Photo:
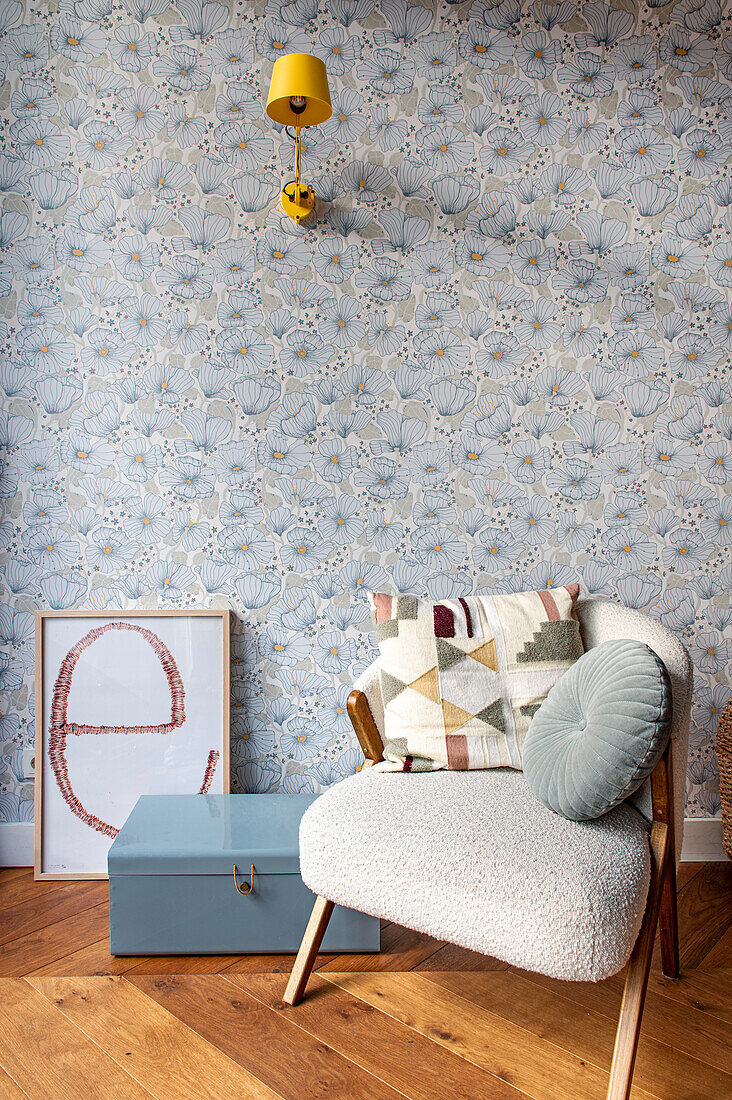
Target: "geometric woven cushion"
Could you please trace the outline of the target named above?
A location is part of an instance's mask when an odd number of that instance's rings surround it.
[[[571,585],[547,591],[461,598],[434,603],[411,596],[371,595],[376,637],[380,651],[380,673],[385,725],[385,759],[379,770],[460,770],[502,767],[521,768],[521,749],[530,721],[556,681],[584,651],[573,611],[579,586]]]
[[[522,772],[508,769],[462,772],[444,770],[429,774],[379,774],[371,767],[328,788],[306,811],[300,824],[300,872],[310,890],[343,905],[501,959],[513,965],[566,980],[599,981],[620,970],[627,961],[639,930],[648,890],[650,859],[647,822],[628,801],[597,821],[573,822],[553,813],[533,796]]]
[[[577,821],[594,819],[608,812],[634,792],[651,772],[664,750],[670,733],[671,687],[665,667],[653,650],[637,640],[625,639],[606,642],[587,651],[551,690],[533,719],[524,743],[523,758],[525,777],[535,796],[556,813]]]

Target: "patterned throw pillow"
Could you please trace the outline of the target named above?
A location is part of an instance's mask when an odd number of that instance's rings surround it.
[[[576,584],[552,590],[491,596],[476,596],[433,603],[410,596],[370,595],[380,653],[380,672],[385,718],[385,760],[376,766],[382,770],[428,771],[442,769],[460,770],[502,767],[521,768],[521,748],[529,723],[556,680],[584,652],[574,609],[579,589]]]

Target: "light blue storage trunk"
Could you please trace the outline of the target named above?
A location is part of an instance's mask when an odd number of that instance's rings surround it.
[[[298,830],[301,817],[316,795],[217,795],[141,796],[108,852],[111,953],[115,955],[162,954],[286,953],[298,949],[315,897],[303,884],[299,872]],[[337,906],[324,938],[323,952],[378,952],[380,945],[380,920]],[[236,863],[239,885],[248,887],[252,863],[254,867],[253,893],[243,897],[235,888],[233,868]]]

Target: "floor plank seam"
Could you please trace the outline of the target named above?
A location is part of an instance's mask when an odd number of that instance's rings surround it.
[[[660,1037],[659,1033],[650,1034],[644,1022],[644,1031],[641,1038],[641,1051],[650,1044],[656,1047],[663,1047],[672,1055],[681,1055],[689,1064],[690,1069],[695,1067],[706,1068],[732,1080],[732,1073],[710,1058]],[[530,986],[534,986],[547,997],[561,1001],[578,1013],[583,1013],[590,1017],[600,1017],[605,1021],[609,1035],[614,1035],[618,1017],[617,1013],[608,1015],[599,1009],[580,1000],[576,1000],[556,989],[541,982],[532,982],[531,976],[515,971],[512,976]],[[606,1064],[600,1064],[596,1058],[578,1054],[573,1048],[571,1035],[567,1035],[566,1040],[561,1043],[543,1034],[543,1039],[563,1051],[565,1055],[579,1057],[588,1064],[594,1065],[600,1072],[609,1072],[609,1057],[612,1047],[609,1039],[607,1048],[608,1059]],[[428,981],[433,981],[438,988],[442,988],[488,1012],[498,1011],[482,1004],[475,998],[456,991],[450,984],[439,982],[439,975],[425,975]],[[536,1034],[525,1027],[530,1035]],[[507,1020],[511,1018],[497,1013]],[[642,1056],[639,1064],[643,1062]]]
[[[160,1006],[167,1014],[180,1023],[189,1031],[198,1037],[201,1041],[206,1043],[210,1047],[216,1050],[233,1065],[238,1066],[239,1064],[235,1060],[215,1046],[216,1045],[203,1036],[192,1027],[184,1021],[180,1020],[177,1016]],[[274,1089],[254,1073],[248,1070],[247,1071],[249,1074],[263,1085],[268,1088],[274,1093]],[[129,982],[126,976],[121,976],[119,980],[128,984],[140,992],[145,993],[133,982]],[[280,1100],[286,1100],[281,1094],[277,1094],[280,1098]],[[159,1002],[152,1002],[157,1004]]]
[[[286,1019],[304,1033],[338,1054],[363,1073],[380,1081],[389,1088],[405,1097],[405,1100],[419,1100],[418,1096],[410,1096],[392,1083],[366,1069],[352,1057],[343,1051],[333,1046],[314,1032],[301,1025],[293,1016],[287,1015]],[[224,974],[218,975],[234,988],[249,992],[234,982]],[[269,1005],[255,997],[261,1005],[279,1017],[280,1013]],[[254,993],[249,995],[254,997]]]
[[[17,941],[35,934],[38,934],[54,927],[64,921],[69,920],[93,909],[104,907],[108,907],[108,901],[96,901],[88,905],[83,905],[74,911],[47,923],[13,936],[7,940],[0,939],[0,946],[4,949],[8,949]],[[7,915],[7,911],[3,911],[3,918],[6,919]]]
[[[5,1075],[26,1100],[33,1100],[29,1093],[25,1090],[13,1076],[8,1069],[6,1069],[0,1062],[0,1068]]]
[[[569,995],[562,992],[552,987],[549,991],[552,995],[572,1005],[583,1009],[595,1015],[600,1016],[607,1020],[612,1024],[615,1025],[617,1021],[617,1012],[607,1013],[603,1011],[599,1008],[586,1006],[582,1001],[576,1000]],[[529,984],[536,984],[539,988],[544,989],[548,988],[541,982],[534,983],[530,974],[521,973],[514,971],[515,976],[520,980]],[[655,1034],[652,1037],[646,1034],[645,1038],[653,1038],[654,1041],[676,1050],[680,1049],[671,1042]],[[692,1005],[687,1005],[687,1010],[691,1012],[698,1012],[702,1015],[713,1015],[705,1010],[701,1010]],[[647,994],[647,998],[652,998],[661,994],[657,991],[648,990]],[[698,1061],[700,1060],[697,1055],[689,1054],[688,1056]],[[683,976],[678,980],[683,981]]]
[[[543,1036],[538,1036],[526,1027],[513,1021],[506,1017],[498,1017],[506,1020],[514,1027],[520,1029],[527,1037],[540,1038],[544,1042],[553,1047],[557,1052],[567,1055],[572,1053],[554,1041]],[[492,1016],[499,1015],[490,1009],[484,1008],[469,998],[460,993],[453,990],[448,990],[452,995],[458,998],[466,1005]],[[608,1069],[585,1057],[579,1060],[591,1065],[600,1072],[605,1073]],[[429,981],[429,977],[420,973],[412,975],[418,979]],[[572,1057],[579,1058],[578,1054]]]
[[[160,1005],[164,1012],[183,1026],[208,1046],[217,1051],[233,1065],[241,1068],[238,1063],[209,1040],[203,1036],[187,1023]],[[272,1086],[262,1079],[256,1074],[249,1070],[245,1070],[249,1075],[271,1091],[275,1095],[281,1100],[285,1100],[281,1093],[276,1093]],[[129,982],[126,976],[122,975],[119,980],[128,984],[146,996],[149,996],[133,982]],[[159,1005],[159,1003],[148,997],[154,1003]],[[163,975],[166,977],[173,977],[170,975]],[[149,978],[153,975],[147,975]]]
[[[451,1052],[477,1068],[482,1070],[502,1084],[514,1090],[518,1097],[525,1097],[529,1100],[537,1099],[512,1082],[497,1074],[493,1073],[484,1066],[463,1054],[453,1050]],[[381,1012],[387,1016],[444,1049],[452,1049],[447,1047],[436,1038],[419,1030],[411,1024],[394,1015],[385,1008],[379,1008]],[[321,973],[321,976],[337,987],[343,989],[351,996],[370,1004],[371,1003],[357,993],[339,984],[334,978],[339,977],[346,979],[352,976],[352,972],[345,972],[341,975]]]
[[[161,1097],[158,1097],[141,1081],[123,1064],[121,1063],[102,1047],[98,1042],[73,1020],[41,990],[27,979],[24,979],[29,986],[37,991],[40,995],[45,997],[46,1001],[73,1027],[105,1057],[109,1059],[125,1073],[130,1079],[134,1081],[154,1100],[165,1100]]]
[[[310,1033],[295,1022],[283,1016],[269,1005],[265,1003],[247,991],[244,986],[225,978],[222,974],[214,975],[188,975],[182,976],[194,982],[198,978],[208,977],[234,989],[238,998],[245,997],[253,1001],[258,1008],[272,1014],[273,1019],[277,1021],[278,1026],[284,1020],[295,1025],[300,1032],[316,1042],[319,1052],[323,1052],[327,1055],[334,1055],[337,1059],[342,1060],[355,1067],[369,1079],[380,1080],[382,1084],[392,1092],[400,1096],[404,1096],[405,1100],[419,1100],[419,1098],[410,1097],[403,1093],[393,1085],[358,1065],[327,1041]],[[262,1076],[247,1066],[242,1065],[248,1074],[257,1078],[263,1084],[274,1091],[275,1086],[264,1080]],[[186,1021],[172,1012],[170,1013],[183,1023]],[[150,980],[155,981],[153,975],[144,975]],[[231,996],[225,992],[224,996]]]
[[[533,1100],[535,1099],[519,1089],[514,1085],[491,1073],[483,1067],[479,1066],[467,1059],[457,1052],[448,1050],[430,1036],[426,1035],[388,1013],[380,1009],[376,1009],[380,1014],[395,1022],[400,1026],[409,1028],[422,1038],[445,1050],[451,1055],[463,1061],[468,1062],[483,1073],[511,1089],[515,1090],[516,1094],[516,1100],[520,1100],[521,1097],[526,1097],[526,1100]],[[334,1047],[340,1055],[348,1060],[362,1072],[367,1073],[381,1081],[390,1088],[404,1096],[408,1100],[422,1100],[418,1094],[414,1094],[405,1093],[393,1083],[365,1068],[353,1057],[344,1051]],[[297,1021],[294,1016],[287,1015],[287,1018],[306,1034],[319,1041],[325,1043],[325,1042],[314,1030],[312,1031]],[[224,975],[221,975],[227,982],[236,988],[243,988]],[[278,1014],[277,1010],[257,998],[261,1004]],[[356,994],[346,991],[350,997],[351,995],[355,999],[362,1000],[362,998],[358,998]],[[331,985],[336,985],[336,982],[330,982]],[[251,993],[249,995],[255,997],[255,994]]]
[[[654,988],[653,993],[676,1004],[680,1004],[690,1011],[696,1011],[702,1014],[711,1016],[719,1022],[730,1026],[730,1021],[716,1013],[713,1008],[702,1006],[698,1003],[689,1002],[677,997],[676,993],[662,988]],[[732,991],[732,972],[730,975],[730,988]]]
[[[19,937],[3,945],[3,956],[15,949],[25,941],[33,942],[33,937],[42,937],[45,932],[67,921],[75,921],[81,916],[90,914],[101,908],[106,909],[108,903],[104,902],[80,911],[67,917],[60,921],[50,924],[45,927]],[[3,961],[0,957],[0,977],[22,977],[29,976],[30,972],[26,970],[18,972],[14,971],[10,973],[3,970]],[[60,955],[55,955],[44,962],[43,966],[50,965],[69,954],[65,946]],[[83,943],[76,950],[82,950],[91,945]],[[92,939],[91,943],[98,942]]]

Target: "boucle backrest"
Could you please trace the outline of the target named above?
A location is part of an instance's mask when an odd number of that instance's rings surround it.
[[[692,667],[686,648],[673,633],[659,622],[641,613],[608,600],[587,598],[578,602],[575,608],[579,619],[584,646],[588,649],[612,639],[632,638],[647,644],[665,664],[671,682],[673,707],[671,736],[674,796],[676,856],[678,861],[682,844],[685,801],[685,793],[692,683]],[[379,733],[384,736],[384,713],[377,660],[357,679],[354,686],[365,693]],[[651,815],[650,780],[632,798],[638,808],[649,820]]]

